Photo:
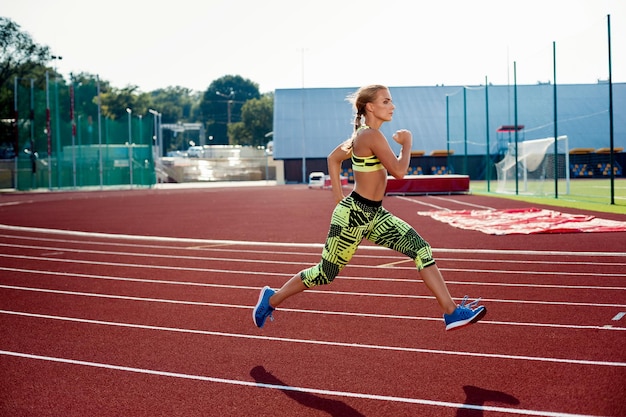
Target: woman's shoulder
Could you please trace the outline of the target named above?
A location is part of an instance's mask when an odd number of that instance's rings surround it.
[[[356,138],[383,138],[384,140],[384,136],[380,130],[368,127],[369,126],[362,126],[357,132]]]
[[[386,138],[379,130],[375,129],[367,129],[359,132],[355,141],[367,146],[367,147],[372,148],[377,143],[386,142]]]
[[[384,136],[379,130],[375,129],[368,128],[358,132],[353,142],[353,151],[358,155],[373,155],[377,152],[374,150],[380,147],[384,141],[386,144],[386,140]]]

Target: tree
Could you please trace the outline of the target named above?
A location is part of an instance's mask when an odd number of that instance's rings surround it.
[[[138,115],[144,115],[148,114],[148,109],[152,108],[152,98],[150,94],[141,92],[137,86],[130,85],[122,89],[114,88],[101,93],[102,112],[103,116],[115,120],[117,120],[127,116],[127,108],[131,109],[133,114]]]
[[[97,101],[98,87],[101,93],[110,91],[111,89],[109,82],[105,81],[99,81],[98,77],[99,76],[83,72],[76,75],[74,74],[70,74],[70,81],[74,88],[74,107],[76,113],[95,120],[98,114],[98,99]],[[67,112],[63,112],[63,114],[67,114]]]
[[[158,112],[162,114],[162,119],[163,123],[191,122],[195,122],[197,115],[194,114],[194,110],[197,106],[199,99],[197,93],[196,94],[190,89],[178,86],[173,87],[169,87],[155,90],[150,93],[154,107]]]
[[[14,81],[16,77],[23,83],[31,78],[37,80],[37,86],[41,87],[45,81],[46,64],[51,58],[49,47],[36,44],[28,33],[21,31],[20,26],[8,18],[0,17],[0,119],[7,120],[14,119],[13,93]],[[11,143],[15,140],[14,135],[15,127],[7,123],[0,123],[0,144]]]
[[[267,134],[272,131],[273,121],[273,101],[274,97],[272,93],[263,95],[261,98],[247,101],[242,108],[242,122],[233,126],[233,130],[229,128],[229,137],[233,137],[234,144],[254,146],[264,146],[268,143]]]
[[[19,25],[7,18],[0,17],[0,147],[12,142],[15,149],[19,148],[18,136],[22,146],[29,146],[45,150],[48,130],[46,124],[46,109],[50,108],[52,115],[52,131],[60,146],[65,146],[72,137],[70,118],[73,113],[75,127],[87,129],[88,134],[94,132],[94,125],[98,119],[98,101],[103,119],[120,121],[128,117],[127,108],[132,109],[132,116],[146,117],[150,108],[162,114],[161,122],[165,124],[203,122],[208,139],[214,139],[211,144],[265,145],[267,133],[272,130],[272,98],[259,95],[259,85],[238,75],[226,75],[212,82],[205,92],[196,92],[184,87],[169,87],[144,93],[137,86],[129,85],[123,88],[118,88],[90,73],[70,74],[70,79],[66,80],[47,64],[58,57],[51,56],[50,47],[36,44],[28,33],[22,31]],[[29,125],[30,95],[34,95],[34,124]],[[28,126],[35,126],[35,138],[29,142]],[[70,92],[74,91],[74,112],[70,111]],[[15,117],[14,104],[17,97],[19,117]],[[14,83],[17,78],[17,96],[14,92]],[[50,82],[46,89],[46,73]],[[99,86],[100,97],[96,94]]]
[[[205,92],[199,106],[202,122],[204,122],[207,129],[207,134],[213,138],[213,144],[227,144],[231,142],[228,131],[228,125],[241,121],[241,113],[243,104],[247,101],[253,99],[258,99],[260,96],[258,85],[250,80],[237,75],[226,75],[212,82]]]
[[[3,88],[8,85],[12,85],[14,77],[22,77],[31,76],[36,69],[44,66],[51,58],[49,47],[36,44],[28,33],[20,31],[20,26],[8,18],[0,17],[0,84]]]

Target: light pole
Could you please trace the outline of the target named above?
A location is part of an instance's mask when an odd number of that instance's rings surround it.
[[[130,186],[132,189],[133,183],[133,169],[132,146],[132,111],[130,108],[126,108],[126,112],[128,113],[128,144],[129,166],[129,170]]]
[[[63,59],[62,56],[58,56],[52,55],[51,58],[55,60],[54,69],[55,91],[55,125],[56,153],[57,179],[57,185],[59,189],[62,184],[61,156],[61,148],[60,129],[59,106],[58,81],[57,62]]]
[[[159,141],[158,126],[158,120],[159,114],[156,110],[152,109],[148,109],[149,113],[153,115],[154,131],[152,138],[153,136],[153,141],[155,149],[155,158],[161,156],[160,151]]]
[[[231,124],[232,118],[232,114],[231,107],[233,103],[233,99],[235,94],[231,87],[229,94],[224,94],[219,91],[215,91],[217,95],[228,99],[227,102],[227,139],[228,137],[228,130]]]
[[[139,120],[139,128],[138,141],[138,145],[141,146],[143,141],[143,114],[142,116],[141,114],[137,116]],[[144,178],[145,160],[141,162],[141,180],[140,184],[143,185],[145,184]]]
[[[225,94],[220,92],[221,91],[216,91],[217,95],[228,99],[227,102],[227,122],[229,126],[231,123],[231,108],[233,101],[234,96],[235,94],[234,92],[231,88],[229,94]]]
[[[159,160],[161,156],[159,143],[158,126],[158,118],[159,114],[156,110],[152,109],[148,109],[149,113],[153,115],[153,125],[154,123],[153,130],[153,162],[156,180],[157,184],[160,180],[158,173],[157,168],[157,163],[161,164]]]

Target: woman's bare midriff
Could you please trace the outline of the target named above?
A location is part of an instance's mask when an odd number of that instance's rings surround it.
[[[354,172],[354,179],[355,183],[354,187],[354,191],[366,199],[374,201],[382,201],[385,193],[387,180],[387,172],[384,168],[380,170],[371,172]]]

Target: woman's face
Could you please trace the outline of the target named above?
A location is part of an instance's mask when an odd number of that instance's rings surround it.
[[[367,108],[373,116],[384,121],[391,121],[395,107],[392,101],[391,95],[388,89],[379,89],[374,100],[367,104]]]

